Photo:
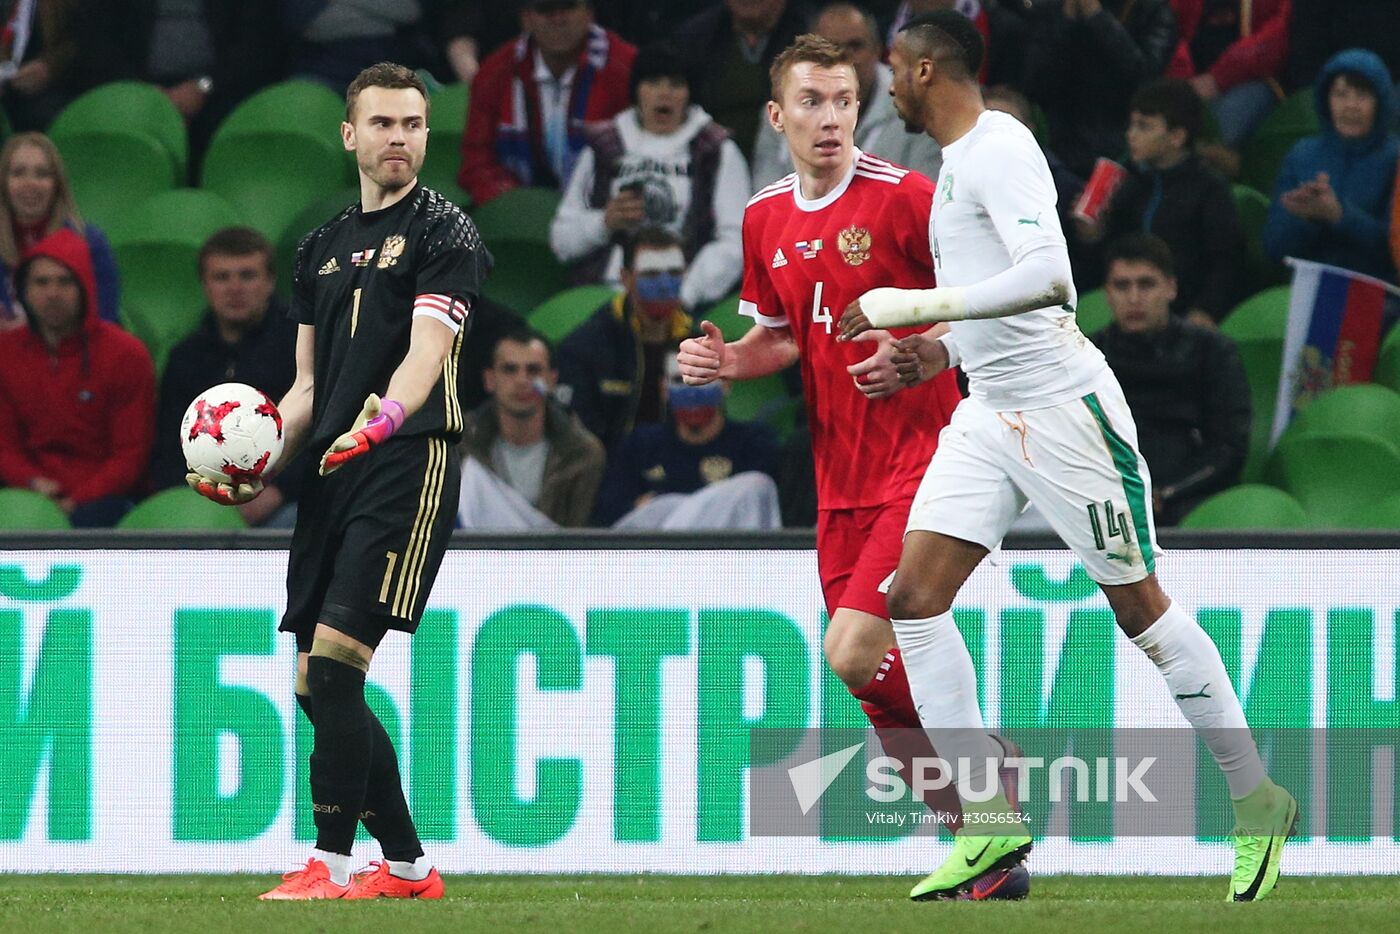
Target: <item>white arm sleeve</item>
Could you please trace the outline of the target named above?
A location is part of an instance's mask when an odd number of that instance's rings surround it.
[[[699,249],[690,264],[682,283],[681,298],[687,309],[715,301],[728,295],[739,280],[743,262],[742,239],[742,223],[749,190],[749,171],[741,151],[732,140],[726,140],[721,147],[712,207],[715,220],[714,238]]]
[[[963,287],[944,287],[922,290],[905,290],[885,287],[867,291],[860,299],[862,311],[874,328],[887,328],[950,321],[1004,317],[1066,303],[1070,298],[1072,277],[1067,254],[1063,246],[1047,243],[1030,248],[1013,266],[982,282]]]
[[[551,248],[561,263],[569,263],[587,256],[590,252],[608,244],[611,236],[604,222],[604,210],[589,208],[587,200],[589,191],[594,183],[594,154],[592,149],[585,147],[580,153],[550,227],[549,239]]]

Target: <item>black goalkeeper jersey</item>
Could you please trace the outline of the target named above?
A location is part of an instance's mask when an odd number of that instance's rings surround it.
[[[393,374],[408,353],[416,295],[447,294],[466,310],[441,376],[422,407],[399,429],[398,435],[429,435],[457,441],[463,425],[457,394],[457,360],[470,323],[470,311],[492,261],[468,215],[442,195],[421,185],[390,207],[365,213],[357,203],[304,238],[298,246],[293,271],[293,316],[301,323],[315,326],[314,402],[309,443],[314,451],[350,429],[370,392],[384,396]]]

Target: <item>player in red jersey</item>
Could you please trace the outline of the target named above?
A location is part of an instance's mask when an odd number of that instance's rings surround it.
[[[895,340],[918,331],[868,332],[866,343],[838,343],[834,317],[870,286],[928,287],[934,276],[928,233],[934,186],[927,177],[858,151],[852,140],[859,106],[855,71],[841,47],[814,35],[804,35],[774,60],[769,118],[774,129],[785,136],[797,171],[753,195],[743,221],[744,268],[740,312],[756,322],[740,340],[726,344],[717,326],[703,321],[704,335],[681,343],[678,359],[683,377],[691,385],[769,375],[800,359],[816,471],[818,563],[829,620],[823,647],[828,664],[856,698],[889,749],[893,731],[921,730],[880,585],[897,567],[910,504],[944,427],[961,397],[949,371],[902,391],[892,360]],[[1023,897],[1029,882],[1019,866],[1008,879],[988,879],[988,897]]]

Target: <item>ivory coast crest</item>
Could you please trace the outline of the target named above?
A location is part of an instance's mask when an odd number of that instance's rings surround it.
[[[840,255],[847,264],[853,266],[859,266],[869,259],[871,247],[871,237],[869,231],[865,228],[853,225],[842,230],[838,233],[837,244]]]
[[[406,246],[406,238],[398,233],[388,237],[384,242],[380,250],[377,268],[384,269],[396,265]]]

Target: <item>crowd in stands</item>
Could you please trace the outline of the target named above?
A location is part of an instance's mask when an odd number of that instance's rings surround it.
[[[706,318],[736,328],[742,215],[749,196],[791,171],[778,113],[770,107],[769,63],[799,34],[815,30],[851,55],[861,91],[857,146],[936,178],[942,159],[936,142],[906,128],[892,108],[886,48],[903,22],[928,10],[953,8],[972,20],[988,46],[981,77],[987,106],[1014,114],[1040,139],[1055,179],[1081,300],[1080,323],[1122,381],[1155,483],[1158,525],[1178,524],[1205,498],[1256,476],[1262,381],[1231,338],[1230,314],[1254,294],[1287,282],[1286,257],[1317,260],[1395,283],[1400,257],[1396,72],[1400,62],[1395,4],[1386,0],[884,0],[822,3],[799,0],[138,0],[0,0],[0,106],[0,485],[42,493],[76,526],[110,526],[145,496],[184,482],[176,429],[188,401],[213,382],[245,381],[278,398],[293,381],[295,328],[287,317],[287,244],[354,196],[349,171],[269,219],[208,222],[187,267],[162,269],[170,290],[193,304],[166,330],[139,319],[121,214],[93,206],[64,165],[83,155],[58,129],[66,108],[99,86],[136,81],[159,90],[184,127],[162,187],[210,184],[202,169],[248,98],[280,82],[308,82],[339,92],[362,67],[387,58],[418,68],[435,90],[428,179],[477,215],[488,247],[499,247],[503,282],[477,301],[459,372],[466,424],[459,522],[466,528],[765,528],[813,522],[811,460],[792,371],[754,391],[741,386],[683,387],[674,376],[674,348]],[[240,513],[249,526],[290,527],[308,458],[301,456]],[[279,127],[276,111],[256,132],[318,134],[335,147],[335,126]],[[546,208],[539,222],[526,219],[526,193]],[[510,223],[537,226],[522,248]],[[1081,196],[1111,177],[1101,204]]]

